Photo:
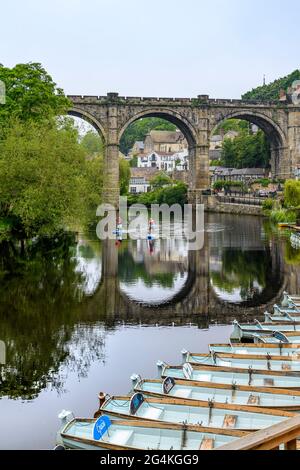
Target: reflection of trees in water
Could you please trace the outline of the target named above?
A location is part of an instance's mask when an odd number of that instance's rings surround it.
[[[241,299],[245,301],[251,299],[266,287],[266,272],[270,263],[270,257],[268,253],[264,251],[254,251],[244,252],[239,250],[225,249],[222,254],[222,267],[220,271],[211,272],[211,278],[214,285],[227,293],[232,294],[236,289],[240,290]]]
[[[300,249],[294,248],[289,241],[285,245],[285,254],[284,258],[286,263],[289,265],[300,265]]]
[[[74,256],[75,239],[71,236],[67,235],[58,240],[36,243],[32,243],[23,249],[11,244],[1,245],[0,250],[0,338],[6,343],[7,365],[0,368],[0,390],[2,396],[7,395],[11,397],[29,399],[38,395],[49,383],[58,390],[62,390],[63,382],[61,364],[66,364],[69,370],[76,370],[80,376],[85,375],[89,366],[93,360],[102,358],[104,339],[103,330],[96,335],[95,328],[83,325],[75,326],[80,320],[82,306],[79,301],[82,296],[79,286],[84,284],[84,276],[76,270],[76,260]]]
[[[157,284],[161,287],[166,288],[173,288],[175,284],[174,284],[178,274],[169,272],[167,273],[149,273],[147,270],[144,262],[137,263],[133,258],[129,251],[119,252],[118,265],[118,275],[121,282],[127,283],[131,283],[135,282],[140,279],[143,281],[146,286],[150,288]]]

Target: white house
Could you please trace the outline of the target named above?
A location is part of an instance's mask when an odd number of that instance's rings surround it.
[[[155,168],[131,168],[131,176],[129,184],[129,192],[133,194],[144,193],[151,191],[151,186],[150,182],[153,178],[159,174],[159,170]]]
[[[176,169],[182,171],[188,169],[188,150],[184,150],[173,154],[160,152],[152,152],[148,154],[142,154],[138,156],[137,161],[138,168],[153,168],[167,172],[171,172]]]

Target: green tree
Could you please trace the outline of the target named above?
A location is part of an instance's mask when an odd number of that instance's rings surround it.
[[[21,121],[26,121],[30,120],[39,121],[49,121],[59,115],[65,114],[69,107],[71,107],[71,103],[64,94],[62,89],[57,87],[50,75],[47,73],[40,63],[28,63],[26,64],[17,64],[14,68],[0,67],[0,79],[5,83],[6,89],[6,104],[0,107],[0,128],[7,124],[12,117],[17,118]]]
[[[66,128],[59,128],[39,123],[31,122],[23,123],[16,121],[7,127],[0,142],[0,214],[2,219],[9,221],[14,232],[18,232],[21,237],[44,236],[52,236],[72,223],[83,215],[85,197],[84,188],[85,160],[84,152],[78,143],[76,133]]]
[[[217,135],[220,134],[222,130],[225,134],[230,131],[234,131],[240,133],[248,133],[249,131],[249,124],[248,122],[244,120],[234,119],[227,119],[219,125],[217,127],[213,135]]]
[[[143,118],[138,120],[133,123],[126,129],[121,138],[120,145],[120,150],[123,154],[127,155],[129,150],[131,149],[136,141],[144,141],[147,134],[152,130],[162,130],[175,131],[177,126],[163,119],[159,118]]]
[[[284,189],[284,198],[285,206],[288,207],[300,207],[300,181],[291,180],[287,180],[285,184]]]
[[[171,178],[166,174],[162,172],[161,172],[150,181],[151,186],[155,189],[161,188],[167,185],[170,185],[172,182]]]
[[[223,143],[222,154],[222,162],[224,166],[234,168],[255,168],[259,167],[266,168],[269,166],[270,156],[270,147],[265,135],[262,131],[259,131],[255,134],[242,134],[234,139],[225,139]]]
[[[158,202],[159,204],[163,204],[164,203],[169,205],[178,204],[182,205],[182,206],[187,203],[187,185],[182,182],[179,182],[174,185],[164,188],[160,191],[158,198]]]
[[[130,167],[133,168],[137,168],[138,166],[138,160],[137,156],[133,156],[129,163]]]
[[[83,148],[87,153],[90,157],[98,153],[103,153],[103,143],[101,137],[94,131],[90,130],[85,134],[81,140],[81,144]]]
[[[125,196],[128,192],[129,188],[130,174],[131,176],[130,170],[130,166],[128,162],[124,158],[120,158],[119,164],[119,168],[120,188],[120,194]]]

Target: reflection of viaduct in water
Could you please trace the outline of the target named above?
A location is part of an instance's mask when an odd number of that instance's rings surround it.
[[[105,315],[104,319],[109,325],[122,320],[127,323],[160,324],[169,324],[173,322],[177,324],[190,322],[205,326],[209,323],[228,323],[235,318],[243,320],[258,318],[267,310],[271,310],[274,303],[278,302],[284,290],[289,288],[290,273],[285,271],[280,245],[269,242],[270,258],[270,269],[267,269],[267,286],[254,303],[231,304],[219,298],[212,287],[210,280],[210,265],[211,255],[217,252],[221,248],[237,248],[248,251],[259,251],[267,248],[257,235],[249,239],[249,230],[257,231],[261,229],[261,224],[256,223],[257,219],[251,218],[251,226],[245,225],[245,218],[239,227],[240,233],[237,238],[237,218],[232,230],[226,232],[222,231],[206,235],[205,247],[200,251],[190,251],[188,255],[188,276],[185,284],[182,289],[166,302],[158,305],[152,304],[142,304],[128,298],[125,292],[121,290],[118,275],[118,251],[113,240],[103,243],[102,276],[102,281],[93,297],[88,300],[87,312],[90,317],[99,318],[99,310]],[[245,244],[241,243],[241,237],[245,231]],[[248,232],[248,240],[246,243],[246,232]]]

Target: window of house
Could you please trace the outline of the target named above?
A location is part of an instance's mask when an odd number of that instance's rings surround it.
[[[131,187],[131,191],[130,189],[131,193],[136,193],[137,192],[137,188],[135,187]]]

